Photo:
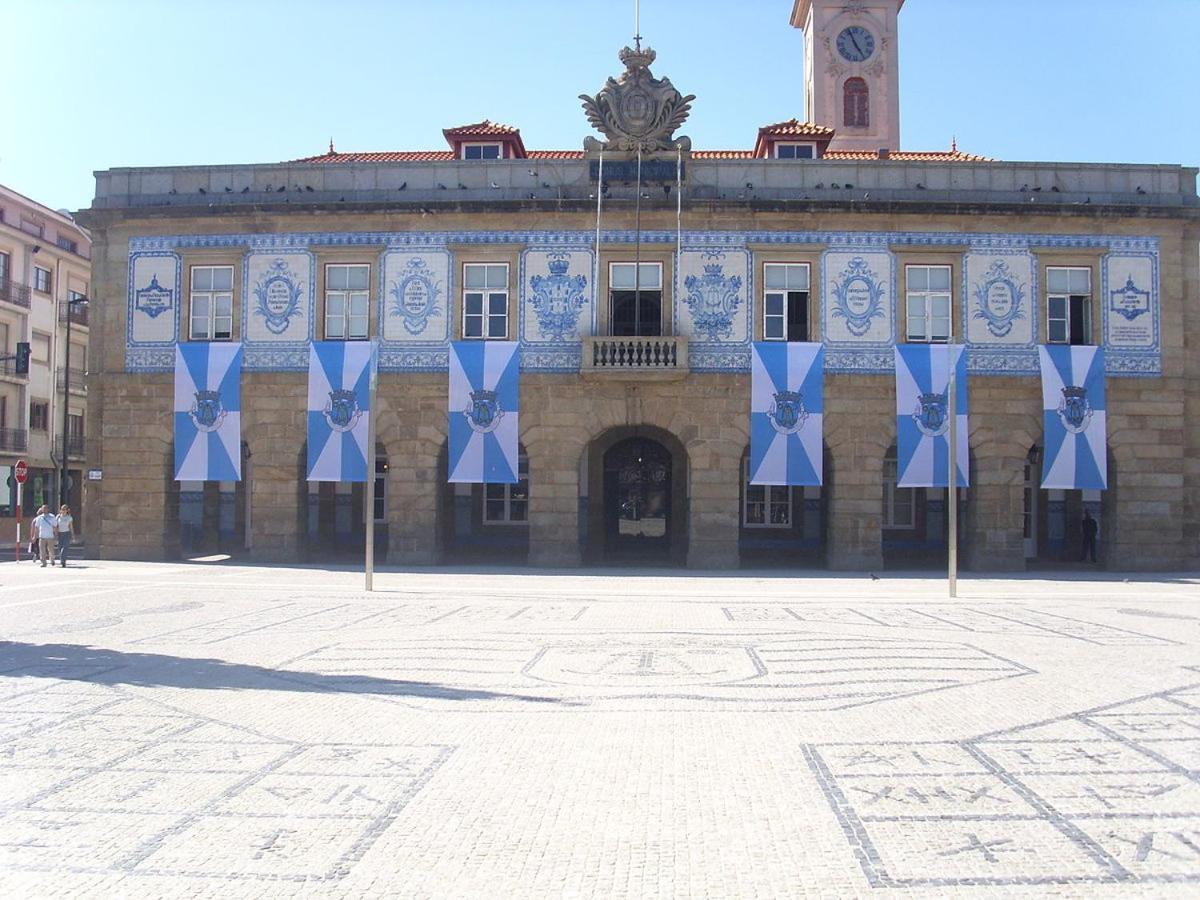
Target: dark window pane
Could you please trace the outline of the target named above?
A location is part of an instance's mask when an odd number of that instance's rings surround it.
[[[792,291],[788,293],[787,316],[787,340],[792,341],[808,341],[808,296],[807,292]]]

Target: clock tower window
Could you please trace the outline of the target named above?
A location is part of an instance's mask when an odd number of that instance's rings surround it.
[[[869,127],[870,123],[869,106],[869,89],[865,80],[859,77],[851,77],[845,82],[843,91],[844,105],[844,125],[848,127]]]

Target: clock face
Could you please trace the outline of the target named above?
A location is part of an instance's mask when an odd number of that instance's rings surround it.
[[[851,62],[861,62],[871,57],[875,50],[876,39],[871,32],[862,26],[855,25],[843,29],[837,37],[836,44],[838,51],[843,58]]]

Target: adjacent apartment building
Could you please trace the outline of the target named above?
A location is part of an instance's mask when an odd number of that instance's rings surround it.
[[[725,115],[650,72],[656,55],[636,42],[619,54],[623,69],[565,115],[579,120],[582,150],[530,150],[516,128],[487,121],[445,130],[443,148],[360,153],[335,150],[283,163],[99,171],[94,206],[81,215],[96,238],[92,420],[103,481],[89,482],[93,534],[103,555],[164,557],[221,550],[267,559],[322,559],[361,548],[364,516],[374,516],[383,557],[396,563],[489,559],[556,565],[631,561],[704,567],[755,565],[875,569],[939,564],[947,550],[948,491],[898,486],[894,348],[901,343],[965,342],[969,355],[971,487],[958,493],[961,559],[982,570],[1079,564],[1083,511],[1100,522],[1100,564],[1119,569],[1195,567],[1200,530],[1200,215],[1195,168],[998,161],[958,150],[909,151],[899,142],[900,0],[795,0],[790,20],[803,51],[806,117],[749,128],[742,149],[699,148],[675,133],[689,115]],[[748,479],[752,342],[820,341],[825,347],[824,482],[817,487],[764,486]],[[377,340],[380,363],[375,506],[366,510],[363,484],[307,482],[305,464],[308,343],[333,340]],[[447,483],[448,351],[452,340],[520,342],[520,481],[514,485]],[[173,481],[172,416],[175,345],[195,341],[241,342],[242,481],[200,483]],[[1038,347],[1056,344],[1102,346],[1107,378],[1107,489],[1043,489],[1044,422]]]
[[[85,453],[89,317],[87,302],[73,302],[88,296],[91,276],[91,237],[65,210],[56,211],[0,185],[0,356],[10,357],[0,361],[0,544],[11,546],[14,536],[17,492],[12,470],[18,459],[25,459],[29,471],[23,494],[23,513],[27,522],[41,503],[58,505],[63,495],[76,513],[77,528],[82,531],[87,520],[81,506]],[[19,373],[15,357],[20,341],[30,344],[29,373]],[[62,453],[68,460],[68,481],[65,496],[60,487]]]

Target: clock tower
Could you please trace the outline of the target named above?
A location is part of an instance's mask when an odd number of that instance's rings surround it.
[[[807,121],[835,129],[835,136],[827,150],[892,151],[899,150],[899,115],[897,18],[905,0],[794,0],[790,24],[804,32],[804,61],[805,109]]]

